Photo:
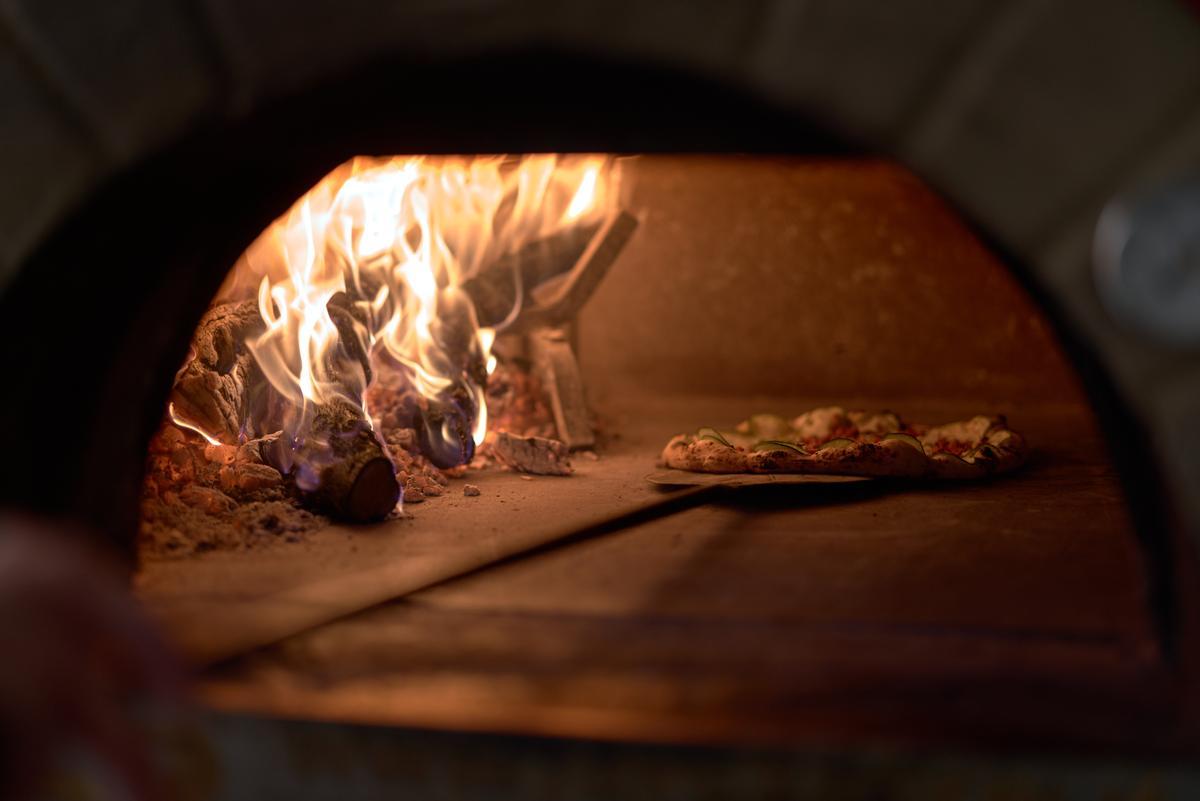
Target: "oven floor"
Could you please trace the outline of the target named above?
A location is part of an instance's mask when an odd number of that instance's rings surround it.
[[[759,491],[428,585],[591,520],[660,496],[644,479],[667,436],[703,424],[727,424],[759,409],[806,409],[812,402],[661,400],[610,417],[609,430],[619,433],[598,462],[582,461],[579,475],[561,480],[491,472],[469,478],[484,494],[466,499],[454,483],[450,494],[412,508],[413,518],[366,530],[331,529],[309,542],[277,549],[148,566],[141,580],[142,596],[184,648],[203,662],[292,635],[208,669],[201,678],[202,697],[219,710],[364,723],[640,741],[724,743],[1038,743],[1104,747],[1151,742],[1165,731],[1167,686],[1147,610],[1143,565],[1114,475],[1086,409],[1063,405],[1009,409],[1012,426],[1026,434],[1037,453],[1022,473],[983,484],[908,488],[873,482]],[[908,417],[936,422],[981,411],[966,405],[894,402]]]

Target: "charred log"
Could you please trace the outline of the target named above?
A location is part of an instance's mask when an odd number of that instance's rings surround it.
[[[516,251],[505,254],[492,263],[483,267],[477,275],[463,283],[463,288],[474,302],[479,325],[494,328],[508,317],[521,297],[535,287],[568,271],[576,262],[599,228],[595,225],[566,230],[553,236],[537,240]]]
[[[254,440],[243,446],[211,446],[218,450],[229,449],[229,462],[220,468],[221,490],[233,493],[249,493],[280,480],[280,473],[289,474],[308,502],[341,518],[357,522],[382,519],[394,508],[400,492],[392,464],[359,408],[346,400],[317,406],[308,429],[297,434],[294,444],[276,435]],[[265,329],[255,301],[216,305],[201,321],[193,338],[193,356],[178,375],[170,400],[177,416],[226,442],[237,442],[244,432],[261,428],[272,429],[284,418],[280,399],[265,379],[245,343]],[[361,337],[362,314],[343,292],[332,298],[326,308],[339,333],[338,351],[330,356],[362,368],[365,382],[371,379],[370,362]]]
[[[568,447],[561,441],[539,437],[521,437],[502,431],[488,437],[488,441],[491,452],[501,463],[518,472],[542,475],[570,475],[573,471],[568,458]]]
[[[363,312],[353,302],[345,292],[338,292],[332,296],[326,305],[326,310],[338,332],[339,344],[348,358],[361,364],[365,379],[364,386],[370,385],[372,378],[369,355],[364,345],[366,327],[368,322]]]
[[[398,369],[383,368],[377,371],[376,378],[367,393],[367,403],[389,445],[399,443],[392,440],[393,435],[403,438],[403,450],[420,454],[437,468],[448,469],[471,462],[475,448],[473,435],[479,407],[466,382],[460,380],[433,399],[422,396],[411,383],[406,373]],[[468,381],[486,382],[488,376],[480,358],[478,369],[463,373]],[[406,486],[405,501],[409,501],[410,495]],[[396,467],[403,468],[399,460]]]
[[[245,342],[263,331],[264,325],[254,301],[220,304],[209,310],[201,320],[193,338],[192,348],[194,355],[180,371],[169,399],[177,416],[201,428],[225,442],[236,442],[247,417],[253,388],[265,382]]]
[[[275,451],[272,455],[281,461],[288,459],[290,463],[283,465],[313,505],[341,519],[357,522],[369,522],[383,519],[393,510],[401,495],[393,464],[359,408],[347,401],[337,400],[316,407],[310,428],[293,453],[285,454]]]
[[[447,375],[465,375],[468,380],[480,387],[486,387],[487,376],[485,360],[476,334],[478,326],[474,307],[469,294],[456,290],[447,290],[439,298],[437,319],[433,325],[434,334],[446,357],[446,363],[442,371]]]
[[[419,406],[415,424],[420,451],[436,466],[443,469],[469,463],[474,455],[473,425],[478,411],[473,400],[464,388],[459,384],[442,399],[429,401]]]

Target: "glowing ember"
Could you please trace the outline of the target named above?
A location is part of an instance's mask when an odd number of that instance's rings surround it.
[[[319,407],[348,403],[361,410],[363,426],[371,426],[364,399],[371,371],[398,370],[424,401],[420,432],[422,448],[439,467],[466,462],[488,430],[484,386],[496,363],[490,352],[497,330],[478,327],[474,306],[461,284],[501,258],[537,240],[599,223],[617,203],[617,172],[613,161],[603,156],[536,156],[520,157],[354,159],[331,173],[266,230],[237,263],[218,296],[218,301],[256,300],[265,329],[245,343],[277,398],[250,407],[241,435],[256,436],[282,429],[296,459],[297,484],[308,490],[318,481],[325,449],[313,424]],[[172,419],[216,442],[218,438],[173,415]],[[501,328],[517,315],[521,299],[518,291],[513,310]]]

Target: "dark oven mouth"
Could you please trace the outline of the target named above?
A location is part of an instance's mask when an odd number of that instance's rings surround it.
[[[236,118],[218,120],[108,182],[32,258],[3,297],[4,359],[20,375],[2,399],[21,468],[5,470],[6,502],[84,519],[133,556],[141,532],[140,591],[188,657],[208,666],[207,691],[224,708],[450,728],[489,726],[560,735],[619,736],[691,739],[689,715],[709,725],[701,740],[881,737],[936,742],[1021,737],[1105,747],[1130,743],[1131,720],[1158,719],[1180,640],[1175,561],[1156,469],[1131,416],[1096,361],[1020,264],[910,172],[731,87],[658,67],[516,52],[482,63],[380,64]],[[418,291],[403,283],[383,295],[371,276],[319,300],[336,355],[357,379],[339,384],[340,401],[300,412],[261,375],[226,421],[199,397],[240,369],[264,371],[263,334],[286,304],[278,275],[228,306],[213,305],[248,260],[280,258],[270,227],[295,217],[295,201],[352,158],[427,154],[436,179],[495,154],[558,154],[559,220],[589,184],[622,177],[595,215],[518,241],[433,302],[439,342],[460,341],[433,390],[414,392],[413,350],[382,358],[386,298]],[[494,701],[491,711],[425,701],[415,689],[375,719],[356,706],[356,671],[385,671],[366,631],[415,654],[396,671]],[[880,474],[781,480],[788,459],[824,460],[849,447],[861,463],[890,459]],[[252,504],[270,543],[199,540],[180,526],[206,526]],[[1030,442],[1029,463],[971,486],[953,480],[1007,459],[1010,425]],[[488,682],[495,668],[556,677],[560,693]],[[617,690],[580,710],[573,705],[594,683],[649,687],[647,703],[631,704]],[[319,654],[323,637],[341,637],[347,650],[313,668],[294,654]],[[986,419],[968,445],[929,424]],[[262,678],[280,668],[296,680],[286,697],[264,697]],[[950,685],[983,706],[980,718],[933,697]],[[413,223],[395,246],[410,256],[436,232]],[[918,481],[895,465],[916,453],[931,461]],[[456,625],[465,633],[461,654],[435,635]],[[914,731],[908,714],[932,706],[930,730]],[[279,502],[310,516],[302,526],[265,504]],[[548,636],[527,623],[522,610],[550,616]],[[626,641],[650,672],[612,655]],[[495,177],[529,166],[530,158],[504,160]],[[316,673],[340,686],[321,701]],[[474,429],[490,407],[491,440]],[[730,472],[712,468],[733,453],[742,461]],[[402,90],[404,104],[366,102]],[[248,661],[237,656],[288,639]],[[425,603],[388,602],[413,591]],[[431,80],[397,86],[416,70]],[[513,212],[498,199],[488,219]]]

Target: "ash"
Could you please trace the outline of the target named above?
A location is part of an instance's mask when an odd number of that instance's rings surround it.
[[[241,446],[215,445],[166,421],[151,440],[142,500],[139,551],[143,558],[181,557],[207,551],[248,548],[279,541],[296,541],[329,523],[327,519],[303,509],[293,488],[276,469],[265,463],[264,449],[273,446],[275,437],[249,441]]]
[[[278,445],[278,434],[236,445],[211,445],[198,434],[182,430],[167,420],[151,440],[144,483],[139,538],[142,559],[180,558],[215,550],[240,550],[301,541],[330,522],[328,518],[309,511],[291,481],[268,463],[271,449]],[[378,375],[367,394],[367,406],[402,485],[405,504],[417,504],[446,493],[452,480],[465,477],[468,466],[439,470],[420,452],[414,421],[424,401],[396,376]],[[525,365],[500,363],[488,382],[489,436],[474,458],[470,470],[507,468],[492,450],[501,432],[521,437],[553,438],[556,429],[541,384]]]
[[[513,364],[499,363],[488,381],[487,399],[489,414],[489,431],[501,431],[525,437],[535,436],[546,438],[555,438],[556,430],[552,412],[546,401],[546,394],[540,380],[526,367]]]

